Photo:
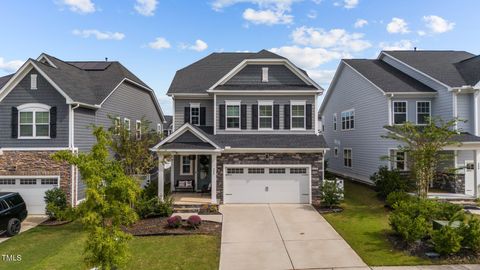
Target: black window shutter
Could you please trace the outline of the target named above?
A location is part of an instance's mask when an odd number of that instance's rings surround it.
[[[279,129],[279,106],[278,104],[274,104],[273,107],[273,128],[277,130]]]
[[[205,126],[206,124],[206,108],[204,107],[200,107],[200,124],[201,126]]]
[[[250,127],[254,130],[257,130],[258,128],[258,106],[257,104],[253,104],[252,107],[252,127]]]
[[[247,129],[247,105],[243,104],[241,106],[241,129]]]
[[[223,104],[219,105],[219,129],[225,129],[225,106],[226,105]]]
[[[11,111],[12,115],[11,116],[11,137],[14,138],[18,138],[18,110],[16,107],[12,107]]]
[[[50,112],[50,137],[52,138],[56,138],[57,136],[57,107],[51,107]]]
[[[184,123],[190,123],[190,107],[184,107]]]
[[[284,129],[288,129],[289,131],[290,127],[290,106],[289,104],[285,104],[284,107]]]
[[[306,129],[312,129],[312,104],[306,104]]]

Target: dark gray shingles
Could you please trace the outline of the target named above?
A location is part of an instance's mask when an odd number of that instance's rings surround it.
[[[266,85],[268,84],[261,85],[257,84],[253,85],[249,85],[243,84],[241,85],[220,85],[215,88],[215,90],[314,90],[318,89],[315,86],[311,85],[284,85],[286,84],[280,85]]]
[[[477,56],[470,58],[455,64],[456,67],[459,72],[466,83],[468,85],[475,86],[480,80],[480,56]]]
[[[312,134],[218,134],[213,136],[214,140],[222,147],[230,146],[232,148],[328,148],[323,136]]]
[[[429,87],[396,69],[381,60],[357,59],[345,59],[343,61],[352,67],[385,92],[436,92],[435,90]]]
[[[469,142],[480,142],[480,137],[474,135],[469,133],[462,133],[458,135],[456,135],[453,139],[453,141],[460,142],[460,143]]]
[[[457,69],[454,64],[470,58],[474,57],[475,55],[465,51],[418,51],[385,51],[385,53],[430,76],[451,87],[460,87],[468,84]]]
[[[2,88],[14,75],[15,74],[11,74],[1,77],[0,78],[0,88]]]
[[[171,143],[167,143],[159,147],[159,149],[192,149],[205,150],[205,149],[212,150],[216,148],[211,145],[212,144],[206,143],[201,143],[195,142],[197,143],[181,142],[173,142]]]
[[[173,116],[169,115],[165,115],[165,121],[166,119],[165,128],[166,129],[172,124],[173,120]]]

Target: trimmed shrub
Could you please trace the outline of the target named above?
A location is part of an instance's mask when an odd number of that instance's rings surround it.
[[[403,191],[394,191],[389,194],[386,199],[386,205],[389,207],[394,208],[397,203],[401,201],[411,200],[414,199],[412,196],[407,193]]]
[[[380,198],[384,199],[391,193],[396,191],[399,192],[403,191],[404,192],[408,191],[410,184],[409,180],[401,176],[399,170],[389,170],[385,165],[379,168],[378,172],[375,172],[370,178],[375,184],[375,189],[377,194]]]
[[[177,215],[173,216],[172,216],[169,218],[167,220],[168,227],[172,228],[176,228],[180,227],[182,220],[181,216]]]
[[[172,215],[173,211],[173,197],[165,197],[164,201],[162,201],[157,197],[148,199],[140,197],[135,205],[135,209],[139,217],[143,219],[153,217],[167,217]]]
[[[331,208],[339,205],[342,198],[342,190],[338,187],[337,182],[338,181],[332,180],[324,180],[322,184],[322,190],[321,188],[322,198],[322,203],[327,207]]]
[[[192,228],[197,229],[201,224],[202,220],[201,220],[200,216],[196,215],[191,215],[187,220],[187,222]]]
[[[460,233],[463,238],[462,242],[462,246],[465,247],[469,248],[476,252],[480,252],[480,220],[477,219],[473,217],[471,217],[467,222],[462,224],[460,228]]]
[[[422,239],[429,235],[428,234],[431,228],[431,224],[427,222],[426,218],[419,216],[412,218],[407,215],[403,213],[393,213],[389,219],[392,229],[398,234],[409,244]]]
[[[463,238],[460,234],[458,229],[454,228],[450,226],[445,226],[438,230],[433,232],[432,237],[432,242],[433,240],[435,250],[439,253],[445,255],[456,253],[461,249],[462,245],[461,245]]]
[[[70,212],[72,212],[75,210],[68,209],[67,199],[66,195],[64,191],[58,188],[54,188],[45,192],[44,200],[46,204],[46,213],[50,219],[59,220],[69,220],[67,219],[63,219],[67,217],[65,216],[70,216]]]
[[[439,220],[458,221],[464,221],[465,217],[465,213],[462,206],[457,204],[453,204],[448,202],[437,202],[437,207],[433,210],[435,211],[434,216],[434,218]]]

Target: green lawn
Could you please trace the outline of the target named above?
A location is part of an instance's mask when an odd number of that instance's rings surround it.
[[[384,207],[382,202],[378,200],[374,191],[369,187],[353,182],[345,181],[345,200],[342,205],[345,210],[340,213],[323,215],[327,220],[337,231],[352,247],[362,258],[368,265],[376,266],[389,265],[406,265],[433,264],[430,260],[423,259],[409,255],[403,252],[394,250],[387,238],[386,234],[390,229],[388,222],[388,212]]]
[[[83,243],[87,235],[81,232],[81,227],[77,222],[57,227],[37,227],[0,244],[0,255],[6,254],[21,255],[23,259],[19,262],[6,262],[0,257],[0,269],[87,269],[82,260]],[[135,237],[130,243],[131,258],[127,269],[218,269],[220,246],[220,237],[210,236],[196,235],[198,236],[159,236]]]

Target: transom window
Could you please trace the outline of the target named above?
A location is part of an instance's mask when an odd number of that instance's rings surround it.
[[[227,168],[227,174],[242,174],[244,173],[244,169],[242,168]]]
[[[305,117],[306,119],[305,112],[306,114],[305,106],[305,102],[303,101],[291,101],[291,129],[305,129]]]
[[[269,174],[285,174],[286,170],[285,168],[269,168]]]
[[[430,105],[430,101],[417,101],[417,124],[420,125],[426,125],[428,122],[431,115]]]
[[[193,173],[193,160],[191,156],[181,156],[181,175],[192,175]]]
[[[191,124],[196,125],[200,125],[200,104],[196,103],[197,104],[190,104],[190,114]]]
[[[335,112],[333,115],[333,130],[336,131],[337,129],[337,115]]]
[[[229,129],[239,129],[240,127],[240,102],[226,102],[226,124],[227,122],[226,128]]]
[[[19,119],[19,138],[49,138],[50,134],[50,107],[46,105],[40,104],[26,104],[18,107]]]
[[[248,173],[251,174],[264,174],[265,172],[264,168],[248,168]]]
[[[401,171],[406,171],[407,169],[407,157],[406,152],[402,151],[395,150],[391,150],[391,157],[392,167],[393,169],[397,169]]]
[[[353,109],[351,110],[341,112],[342,130],[350,130],[355,128],[355,112]]]
[[[350,168],[352,167],[352,149],[346,148],[343,151],[344,162],[344,166]]]
[[[404,124],[407,120],[407,102],[405,101],[394,101],[393,104],[393,116],[394,124]]]
[[[262,129],[272,129],[273,127],[273,102],[268,102],[262,101],[264,102],[259,102],[259,128]]]
[[[290,174],[306,174],[307,172],[307,168],[290,168]]]

